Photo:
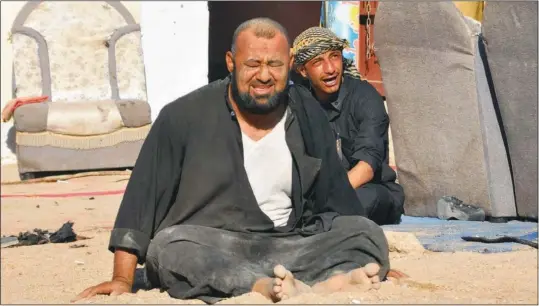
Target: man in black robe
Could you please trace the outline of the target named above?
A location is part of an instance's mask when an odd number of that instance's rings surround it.
[[[119,294],[132,291],[137,263],[145,264],[145,274],[151,287],[165,289],[172,297],[184,299],[198,298],[210,303],[252,291],[259,292],[275,303],[304,291],[329,292],[357,287],[378,288],[389,270],[388,247],[382,228],[362,216],[361,205],[349,183],[331,141],[333,136],[329,124],[319,124],[325,115],[318,103],[288,85],[288,73],[291,66],[290,45],[285,29],[270,19],[258,18],[242,23],[235,32],[231,51],[225,54],[230,77],[209,84],[165,106],[154,123],[141,151],[126,189],[110,239],[109,249],[114,253],[114,268],[112,280],[89,288],[77,297],[85,298],[98,294]],[[264,160],[247,150],[247,141],[249,146],[265,145],[265,151],[276,152]],[[267,164],[272,166],[264,168],[268,178],[252,175]],[[278,219],[285,215],[285,222],[277,225]],[[275,194],[290,194],[286,197],[271,197]],[[275,163],[273,158],[291,162]],[[247,165],[247,159],[260,162]]]
[[[312,27],[303,32],[294,40],[293,49],[296,70],[307,81],[302,84],[309,95],[317,99],[326,112],[327,118],[334,132],[336,146],[344,167],[348,172],[348,178],[366,212],[366,216],[380,225],[400,223],[405,198],[403,189],[396,181],[396,173],[389,165],[388,133],[389,118],[384,106],[382,98],[372,85],[361,78],[353,63],[343,58],[342,50],[347,46],[347,41],[339,38],[328,28]]]

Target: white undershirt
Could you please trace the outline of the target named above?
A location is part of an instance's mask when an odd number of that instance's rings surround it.
[[[244,156],[244,165],[250,184],[260,208],[273,222],[275,227],[284,226],[287,224],[292,208],[291,198],[292,184],[292,157],[286,142],[285,133],[285,127],[286,113],[278,124],[266,135],[262,139],[255,141],[250,138],[242,132],[242,137]]]

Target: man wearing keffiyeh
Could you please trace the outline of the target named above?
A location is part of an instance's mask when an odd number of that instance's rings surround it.
[[[336,139],[336,146],[343,165],[348,172],[348,178],[366,212],[366,216],[381,225],[399,223],[404,210],[404,192],[402,187],[396,183],[396,172],[389,167],[388,131],[389,118],[384,106],[382,98],[371,84],[363,79],[352,62],[344,58],[342,52],[348,45],[347,41],[338,37],[330,29],[319,27],[312,27],[300,34],[293,42],[292,50],[296,71],[309,82],[305,85],[325,110]]]

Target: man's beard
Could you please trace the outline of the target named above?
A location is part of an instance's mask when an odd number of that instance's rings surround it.
[[[231,91],[232,97],[239,108],[244,111],[253,114],[262,115],[271,113],[275,110],[286,101],[286,97],[288,93],[288,77],[286,81],[287,86],[284,90],[275,92],[275,93],[268,95],[261,96],[258,98],[267,98],[267,103],[261,103],[257,102],[255,98],[248,93],[241,93],[237,85],[236,75],[235,70],[231,74]]]

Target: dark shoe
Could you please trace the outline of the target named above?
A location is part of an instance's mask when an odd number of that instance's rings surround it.
[[[455,219],[465,221],[485,221],[485,211],[481,208],[470,205],[464,203],[456,197],[448,196],[444,196],[438,201],[437,206],[437,212],[438,218],[442,220]]]

